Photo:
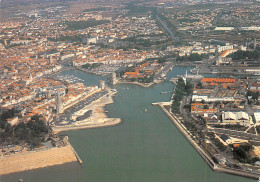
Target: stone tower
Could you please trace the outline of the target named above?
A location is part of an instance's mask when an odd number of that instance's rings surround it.
[[[59,91],[57,92],[56,105],[56,110],[57,114],[59,114],[63,112],[63,104]]]
[[[104,80],[100,80],[99,83],[100,83],[100,87],[102,90],[105,89],[105,81]]]
[[[113,86],[114,85],[117,83],[116,73],[114,71],[111,75],[110,82]]]

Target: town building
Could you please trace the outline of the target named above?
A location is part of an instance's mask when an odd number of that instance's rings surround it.
[[[251,120],[249,116],[246,112],[224,112],[222,115],[222,123],[227,124],[235,124],[246,125],[251,124]]]

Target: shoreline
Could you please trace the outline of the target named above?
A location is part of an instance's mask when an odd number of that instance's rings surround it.
[[[177,128],[189,142],[200,155],[205,161],[208,165],[213,171],[222,172],[234,175],[250,178],[257,179],[259,179],[259,174],[256,174],[249,172],[242,171],[238,169],[231,169],[220,165],[215,163],[213,159],[194,141],[191,137],[187,131],[186,127],[182,125],[176,117],[176,116],[172,114],[165,108],[163,104],[158,104],[159,106],[165,113]]]
[[[110,90],[108,94],[108,97],[105,95],[100,98],[96,100],[92,103],[84,108],[82,109],[85,110],[93,110],[93,112],[95,116],[93,119],[97,119],[93,122],[81,121],[83,123],[78,123],[73,125],[57,126],[53,126],[52,128],[54,133],[56,134],[63,131],[78,130],[83,129],[87,129],[103,127],[114,126],[120,124],[122,120],[119,118],[109,118],[106,114],[104,110],[104,108],[106,105],[114,103],[113,99],[113,95],[117,93],[111,90]]]
[[[104,123],[88,125],[88,124],[76,126],[59,126],[61,127],[56,126],[54,129],[54,133],[57,134],[61,132],[67,131],[78,130],[86,129],[97,128],[104,127],[115,126],[121,123],[122,121],[121,119],[117,118],[107,118],[108,121],[105,121],[109,123]]]
[[[26,152],[0,157],[0,176],[5,175],[9,175],[13,173],[16,173],[31,170],[48,167],[52,166],[65,164],[68,163],[80,161],[78,156],[74,149],[71,145],[68,139],[69,138],[65,136],[64,141],[67,145],[60,147],[55,147],[33,151]]]
[[[123,81],[118,80],[117,83],[118,84],[132,84],[141,86],[147,88],[155,84],[156,83],[151,82],[153,83],[145,84],[137,82],[133,82]]]
[[[32,151],[28,151],[24,153],[18,153],[11,155],[4,156],[0,156],[0,175],[9,175],[13,173],[16,173],[31,170],[47,167],[64,164],[72,162],[78,162],[83,168],[83,163],[75,150],[68,140],[68,136],[65,136],[63,140],[66,146],[58,147],[54,147],[41,149]],[[104,107],[109,104],[113,103],[113,99],[112,97],[116,92],[110,90],[108,98],[106,95],[93,102],[94,103],[90,106],[94,111],[97,116],[97,122],[89,124],[84,123],[72,126],[58,126],[52,127],[54,134],[56,134],[65,131],[77,130],[84,129],[88,129],[102,127],[107,127],[114,126],[120,124],[122,120],[119,118],[108,118],[104,110]]]

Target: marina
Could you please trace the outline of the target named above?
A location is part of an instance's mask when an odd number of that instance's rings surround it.
[[[0,0],[1,17],[0,36],[0,82],[0,182],[47,182],[220,182],[260,182],[260,76],[260,0],[241,0],[227,1],[223,0],[131,1],[66,1]]]
[[[83,81],[83,80],[75,76],[71,75],[70,76],[68,75],[58,75],[60,74],[53,76],[54,79],[59,81],[68,83],[69,84],[82,83]]]
[[[84,130],[79,130],[64,132],[64,134],[68,134],[71,143],[77,152],[84,164],[84,168],[81,168],[78,163],[74,163],[29,171],[22,173],[16,173],[12,175],[2,176],[1,181],[13,181],[21,178],[25,181],[40,181],[38,182],[51,181],[55,178],[56,182],[83,181],[99,182],[110,181],[117,181],[132,182],[132,180],[146,182],[171,181],[218,182],[218,181],[227,182],[233,181],[240,182],[253,182],[254,180],[228,174],[215,172],[209,167],[197,152],[187,141],[171,121],[159,107],[150,105],[151,103],[162,102],[169,102],[170,94],[159,94],[163,90],[169,91],[173,89],[173,85],[169,80],[170,78],[185,74],[186,69],[191,68],[174,67],[172,71],[168,73],[166,81],[148,88],[144,88],[137,85],[129,84],[119,84],[115,86],[118,92],[114,97],[114,103],[105,107],[109,118],[122,118],[122,123],[114,127],[99,128]],[[94,80],[98,81],[94,75],[85,74],[85,80]],[[81,72],[71,70],[65,74],[81,75]],[[149,112],[144,112],[145,107]],[[129,86],[129,90],[123,89]],[[62,172],[62,176],[57,174]]]

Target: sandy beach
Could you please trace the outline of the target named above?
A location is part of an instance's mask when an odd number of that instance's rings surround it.
[[[35,169],[40,168],[67,163],[77,161],[76,157],[70,145],[66,145],[66,146],[60,148],[56,147],[48,149],[36,151],[32,151],[24,153],[20,153],[6,156],[0,158],[0,175],[3,175],[18,172]]]
[[[3,175],[18,172],[40,168],[72,162],[77,161],[76,154],[67,139],[65,139],[66,146],[60,147],[56,147],[32,151],[28,151],[0,157],[0,175]],[[111,126],[119,124],[122,120],[118,118],[108,118],[105,111],[104,107],[108,104],[114,103],[112,96],[117,92],[110,92],[108,96],[104,96],[85,108],[86,109],[93,110],[93,113],[95,120],[89,121],[84,122],[84,121],[78,123],[74,125],[60,126],[54,126],[53,129],[54,133],[58,133],[62,131],[65,131],[82,129]]]

